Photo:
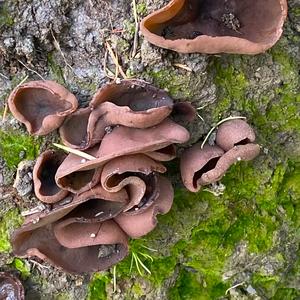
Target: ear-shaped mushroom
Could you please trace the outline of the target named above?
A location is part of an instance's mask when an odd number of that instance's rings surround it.
[[[16,119],[25,124],[27,129],[30,134],[39,135],[45,135],[58,128],[63,122],[65,117],[73,112],[77,109],[78,102],[75,96],[62,86],[55,82],[51,81],[31,81],[16,87],[10,95],[8,99],[9,108]]]
[[[230,0],[226,1],[222,0],[172,0],[168,5],[144,18],[141,23],[141,31],[147,40],[160,47],[184,53],[192,53],[196,52],[213,54],[223,52],[228,53],[255,54],[263,52],[274,45],[280,37],[282,33],[282,28],[287,15],[287,0],[266,0],[262,1],[242,0]]]
[[[200,180],[204,174],[210,170],[214,169],[218,161],[224,153],[222,149],[216,146],[205,145],[203,149],[201,149],[200,144],[196,144],[183,152],[180,163],[181,176],[184,184],[187,189],[192,192],[196,192],[201,189],[201,185]]]
[[[36,163],[33,170],[33,175],[34,189],[36,197],[43,202],[48,203],[54,203],[59,201],[67,196],[68,191],[63,190],[58,187],[55,181],[55,175],[58,168],[66,156],[63,152],[56,152],[49,150],[47,150],[40,155],[37,159]]]
[[[163,165],[142,154],[135,154],[137,155],[124,156],[114,159],[107,163],[103,168],[101,176],[101,183],[104,189],[110,192],[114,192],[119,191],[125,188],[130,198],[130,201],[124,210],[126,211],[134,208],[135,211],[150,205],[154,201],[157,196],[157,183],[154,172],[164,173],[166,169]]]
[[[82,193],[92,188],[99,182],[102,170],[99,166],[102,164],[95,164],[95,168],[84,169],[84,166],[89,163],[94,161],[88,161],[85,159],[76,155],[69,154],[63,162],[58,168],[55,176],[55,180],[58,186],[63,189],[75,193]],[[97,146],[86,151],[89,155],[95,156],[98,150]]]
[[[242,160],[247,161],[254,159],[259,154],[260,150],[259,145],[248,143],[250,144],[235,146],[224,154],[223,150],[217,146],[211,146],[205,145],[202,150],[198,144],[184,151],[181,160],[180,168],[183,182],[187,189],[193,192],[196,192],[200,190],[202,186],[213,183],[221,179],[232,164]]]
[[[223,149],[227,151],[234,147],[234,146],[241,145],[249,143],[253,143],[255,140],[255,134],[253,129],[243,120],[237,119],[235,120],[228,121],[220,125],[217,131],[216,138],[216,144]]]
[[[112,132],[104,137],[97,152],[95,147],[87,151],[90,154],[97,158],[96,159],[87,161],[78,156],[70,153],[60,166],[56,174],[56,183],[63,188],[68,189],[69,183],[76,182],[73,178],[82,178],[82,175],[87,174],[92,177],[95,168],[98,168],[114,158],[132,154],[153,152],[167,147],[174,143],[182,143],[187,142],[190,136],[188,131],[183,127],[168,119],[159,124],[159,125],[144,129],[138,129],[120,126],[114,128]],[[87,176],[86,180],[82,186],[80,187],[86,189],[90,183]],[[63,180],[66,184],[62,184]]]
[[[36,256],[51,263],[56,266],[61,268],[68,272],[73,273],[93,272],[106,269],[124,258],[128,253],[127,238],[114,221],[104,221],[114,216],[123,209],[128,201],[128,196],[124,190],[114,193],[108,193],[99,186],[90,195],[79,195],[72,201],[68,203],[57,203],[52,211],[48,212],[43,212],[26,219],[24,225],[13,233],[12,242],[14,254],[21,257]],[[105,249],[107,245],[109,251],[106,255],[100,254],[99,251]],[[98,227],[98,231],[94,231],[89,234],[89,229]],[[70,232],[73,238],[69,242]],[[105,224],[102,231],[100,227]],[[76,228],[80,223],[80,229]]]
[[[121,214],[114,218],[114,219],[119,225],[129,236],[133,238],[137,238],[145,235],[154,229],[157,224],[157,218],[156,218],[158,214],[165,214],[171,209],[173,201],[174,193],[172,186],[168,179],[161,176],[158,176],[157,184],[158,186],[159,195],[154,201],[151,206],[145,209],[136,210],[125,212]]]
[[[7,272],[0,272],[0,299],[7,300],[24,300],[25,298],[24,289],[22,284],[18,278]]]
[[[64,143],[74,148],[86,149],[100,142],[106,133],[110,130],[110,126],[120,125],[128,127],[139,128],[147,128],[158,124],[163,120],[171,113],[173,105],[173,101],[165,91],[158,89],[151,85],[141,80],[124,80],[119,83],[113,83],[107,84],[96,92],[90,104],[89,108],[84,109],[68,118],[60,129],[60,133]],[[79,117],[84,117],[78,133],[78,127]]]
[[[250,143],[245,145],[239,145],[234,147],[225,153],[217,162],[214,168],[210,170],[203,174],[199,180],[199,184],[206,185],[220,180],[225,174],[228,169],[235,163],[239,161],[249,161],[254,159],[259,154],[260,150],[260,145]]]

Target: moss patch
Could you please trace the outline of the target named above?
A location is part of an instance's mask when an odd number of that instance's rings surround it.
[[[13,168],[17,166],[19,162],[23,159],[34,159],[39,151],[40,143],[40,139],[26,135],[21,135],[10,132],[0,132],[0,154],[6,162],[9,168]],[[20,157],[20,152],[25,151],[25,157]]]
[[[106,288],[106,284],[111,281],[107,274],[105,274],[95,273],[89,285],[89,290],[87,299],[90,300],[106,300],[107,298]]]
[[[23,221],[22,217],[17,209],[10,209],[0,220],[0,252],[10,252],[11,250],[10,238],[10,234],[13,230],[21,225]]]

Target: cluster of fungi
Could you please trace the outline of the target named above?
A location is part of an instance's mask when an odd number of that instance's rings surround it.
[[[10,95],[8,101],[12,114],[25,125],[29,133],[35,135],[46,135],[58,128],[62,142],[70,152],[47,150],[38,156],[33,172],[34,191],[37,198],[45,204],[45,209],[27,217],[21,227],[14,231],[11,240],[14,254],[21,257],[35,256],[70,273],[79,274],[104,270],[121,261],[128,253],[128,238],[138,238],[147,234],[156,226],[158,214],[165,214],[171,209],[174,191],[170,181],[161,174],[167,171],[163,163],[176,158],[176,144],[185,144],[190,138],[190,132],[173,120],[182,118],[191,122],[195,114],[194,107],[185,102],[175,104],[166,92],[140,80],[125,80],[107,84],[98,90],[91,100],[88,107],[78,109],[78,102],[75,96],[62,86],[52,81],[33,81],[17,86]],[[262,52],[274,45],[281,35],[284,21],[287,15],[287,0],[266,0],[262,1],[234,0],[172,0],[168,5],[144,18],[141,23],[141,31],[147,40],[160,47],[184,53],[230,53],[253,54]],[[181,156],[180,167],[183,184],[190,192],[198,192],[203,186],[219,181],[233,163],[242,160],[252,160],[260,153],[260,147],[255,142],[255,132],[245,121],[238,118],[227,121],[219,126],[213,144],[196,144],[184,150]],[[24,290],[18,279],[7,273],[0,273],[0,296],[24,300]]]
[[[43,210],[27,217],[23,225],[13,233],[12,240],[14,254],[21,257],[36,256],[70,273],[81,273],[105,270],[123,259],[128,253],[128,237],[138,238],[147,234],[156,226],[158,214],[165,214],[171,209],[173,198],[173,189],[169,180],[161,175],[167,169],[162,163],[174,159],[176,155],[175,144],[184,144],[190,139],[190,133],[172,119],[192,120],[195,114],[194,108],[188,102],[174,103],[167,93],[141,80],[125,80],[107,84],[100,88],[93,97],[88,107],[77,109],[78,103],[74,95],[58,84],[52,81],[33,81],[17,86],[8,99],[10,109],[15,117],[26,125],[29,132],[33,134],[44,135],[58,128],[62,141],[70,151],[68,155],[61,151],[46,150],[37,159],[33,171],[34,192],[37,198],[48,206]],[[201,150],[197,144],[183,153],[181,160],[181,171],[184,184],[190,191],[198,191],[200,186],[217,181],[233,163],[241,159],[250,160],[259,154],[259,146],[252,143],[255,139],[254,132],[246,122],[241,120],[232,120],[221,125],[217,133],[216,146],[206,146]]]

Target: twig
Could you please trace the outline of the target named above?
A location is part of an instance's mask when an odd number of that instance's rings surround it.
[[[35,73],[37,75],[43,80],[45,80],[43,76],[41,75],[36,71],[30,68],[24,63],[20,60],[18,59],[17,59],[19,63],[23,65],[25,68],[31,72]]]
[[[246,283],[244,282],[240,282],[242,283],[239,283],[231,287],[226,290],[225,295],[227,295],[230,290],[235,289],[235,288],[244,284]]]
[[[0,76],[4,78],[5,79],[9,80],[9,78],[0,72]]]
[[[135,30],[134,35],[133,48],[131,56],[131,58],[134,58],[136,54],[137,50],[138,42],[138,32],[139,26],[137,13],[136,4],[136,0],[132,0],[133,6],[133,11],[135,23]]]
[[[37,206],[29,210],[28,210],[21,212],[21,214],[23,217],[31,215],[42,211],[46,208],[44,204],[41,204]]]
[[[246,117],[237,116],[235,117],[229,117],[224,119],[220,121],[214,126],[211,129],[208,133],[203,142],[201,145],[201,148],[202,150],[205,144],[209,138],[210,136],[216,128],[225,122],[230,120],[241,119],[246,119]]]
[[[109,71],[112,75],[113,74],[107,67],[108,50],[106,49],[104,57],[104,65],[103,63],[104,70],[106,77],[110,78],[111,79],[115,79],[115,76],[114,78],[111,74],[110,76],[107,72]]]
[[[54,45],[56,49],[60,52],[61,56],[62,56],[66,66],[75,74],[74,69],[72,67],[67,61],[64,54],[61,49],[60,45],[55,36],[52,30],[52,27],[50,30],[52,37],[54,41]]]
[[[193,70],[189,67],[183,64],[178,63],[174,63],[173,66],[175,66],[179,68],[183,69],[187,71],[192,72]]]
[[[116,266],[114,266],[113,269],[113,292],[116,292],[117,287],[116,272]]]
[[[85,159],[90,160],[94,160],[97,158],[93,156],[88,154],[89,153],[86,153],[76,149],[73,149],[69,147],[59,144],[55,143],[54,143],[53,144],[54,146],[65,151],[76,155],[84,158]]]
[[[127,79],[127,76],[126,75],[119,64],[118,60],[116,56],[109,43],[107,42],[106,41],[106,46],[110,55],[114,62],[114,63],[118,69],[118,73],[119,71],[120,73],[124,79]]]
[[[8,109],[8,106],[6,102],[4,108],[4,109],[2,117],[2,122],[4,122],[5,121]]]

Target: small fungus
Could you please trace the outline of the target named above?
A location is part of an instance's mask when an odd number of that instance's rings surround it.
[[[187,189],[193,192],[196,192],[200,190],[202,186],[217,182],[223,177],[231,165],[239,161],[248,161],[253,159],[260,153],[260,145],[252,143],[255,141],[255,134],[252,128],[244,121],[239,119],[236,119],[225,122],[219,126],[216,135],[216,145],[206,145],[201,149],[200,145],[196,144],[183,152],[180,163],[181,175],[183,182]]]
[[[0,299],[5,300],[24,300],[25,298],[24,289],[22,284],[18,278],[11,274],[7,272],[0,272]]]
[[[33,175],[34,189],[36,197],[43,202],[48,203],[53,203],[58,201],[66,197],[69,191],[63,190],[56,185],[55,179],[55,175],[58,168],[66,156],[63,152],[56,152],[49,150],[47,150],[40,155],[37,159],[36,163],[33,170]]]
[[[16,119],[25,124],[27,129],[30,134],[39,135],[45,135],[58,128],[63,122],[66,116],[72,113],[77,109],[78,103],[76,97],[61,85],[53,81],[31,81],[18,86],[13,90],[8,99],[9,108]]]
[[[265,51],[271,47],[277,42],[281,35],[283,30],[283,25],[287,15],[287,0],[172,0],[169,4],[157,11],[144,18],[141,23],[141,31],[145,38],[153,44],[160,47],[184,53],[192,53],[196,52],[213,54],[218,53],[223,53],[256,54]]]

